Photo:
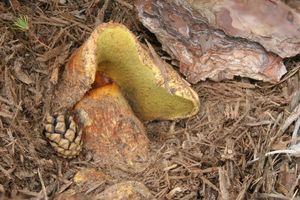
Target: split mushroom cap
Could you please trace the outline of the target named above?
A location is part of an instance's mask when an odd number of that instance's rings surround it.
[[[115,23],[102,24],[95,29],[89,38],[73,55],[67,65],[63,77],[63,81],[59,87],[56,100],[61,107],[72,107],[91,87],[95,80],[95,75],[97,71],[109,77],[120,87],[123,94],[138,117],[143,120],[168,119],[175,119],[188,117],[197,113],[200,105],[197,93],[190,87],[188,83],[184,80],[166,63],[159,58],[151,47],[149,51],[141,45],[132,33],[123,25]]]

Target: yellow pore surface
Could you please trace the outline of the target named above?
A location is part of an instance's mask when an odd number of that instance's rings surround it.
[[[138,117],[144,120],[165,119],[170,119],[183,118],[189,116],[191,113],[195,114],[195,110],[198,110],[197,103],[193,102],[193,96],[189,99],[176,94],[176,90],[171,93],[163,86],[166,80],[162,74],[160,68],[154,64],[146,50],[142,48],[131,32],[122,26],[109,26],[102,30],[97,38],[97,60],[98,70],[102,72],[107,76],[111,78],[118,84],[121,89],[123,94]],[[187,90],[193,90],[188,87],[177,86],[172,88]],[[170,85],[176,83],[178,81],[174,79]],[[173,79],[180,76],[172,76]],[[178,80],[182,84],[182,80]],[[188,91],[189,95],[192,92]]]

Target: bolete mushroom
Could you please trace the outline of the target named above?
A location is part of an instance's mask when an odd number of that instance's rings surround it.
[[[123,94],[138,117],[143,120],[168,119],[175,119],[188,117],[197,113],[199,109],[199,101],[197,93],[193,91],[189,84],[178,75],[168,64],[163,61],[155,54],[153,50],[148,50],[140,44],[133,34],[123,25],[115,23],[106,23],[99,26],[95,29],[87,40],[72,56],[66,67],[63,75],[63,79],[56,93],[56,103],[61,108],[65,108],[72,107],[91,87],[95,80],[95,75],[98,70],[109,77],[120,87]]]
[[[188,117],[197,113],[200,105],[197,93],[191,88],[187,82],[180,77],[172,67],[159,58],[150,45],[148,49],[137,41],[136,37],[123,25],[114,23],[108,23],[99,25],[87,40],[71,57],[65,68],[62,79],[58,86],[54,100],[54,111],[65,110],[70,108],[76,111],[78,120],[83,127],[83,139],[85,147],[93,151],[98,159],[107,160],[125,164],[132,168],[139,168],[139,163],[147,160],[148,142],[143,125],[138,119],[146,121],[158,119],[175,119]]]

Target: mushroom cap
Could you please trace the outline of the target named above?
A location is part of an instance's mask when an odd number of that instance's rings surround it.
[[[88,39],[72,56],[67,64],[63,75],[63,79],[58,88],[56,95],[57,108],[65,108],[72,107],[91,87],[95,80],[96,72],[100,72],[112,79],[120,88],[123,94],[137,116],[144,121],[162,119],[168,120],[188,117],[197,113],[200,105],[197,93],[193,90],[187,82],[180,77],[172,67],[159,58],[149,46],[150,50],[143,47],[133,34],[123,25],[115,23],[106,23],[99,26],[94,30]]]

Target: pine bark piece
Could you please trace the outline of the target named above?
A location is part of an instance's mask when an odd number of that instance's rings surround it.
[[[209,25],[222,30],[228,35],[236,37],[240,37],[260,43],[268,51],[274,52],[281,57],[291,57],[300,53],[300,14],[298,13],[287,5],[280,1],[260,0],[253,0],[249,1],[241,0],[214,0],[207,2],[200,0],[195,0],[188,5],[198,12],[208,20]],[[187,1],[177,1],[181,3],[187,6]]]
[[[205,2],[205,8],[209,7],[212,3],[208,3],[211,1],[192,1],[193,4],[179,0],[168,1],[166,0],[137,0],[136,5],[140,20],[149,30],[155,34],[162,44],[164,49],[174,58],[178,60],[180,64],[180,70],[187,78],[188,82],[195,83],[208,78],[218,81],[225,79],[230,79],[237,75],[239,76],[248,77],[259,80],[274,82],[280,80],[281,76],[287,72],[281,58],[273,53],[266,52],[262,46],[254,42],[244,39],[231,37],[211,25],[205,15],[211,15],[206,9],[203,13],[199,13],[191,7],[196,5],[196,3]]]
[[[191,88],[189,84],[185,81],[166,63],[156,55],[154,51],[149,50],[141,45],[136,38],[124,25],[113,23],[102,24],[96,28],[88,39],[71,57],[65,68],[62,79],[55,94],[54,105],[54,109],[64,109],[72,107],[91,87],[95,81],[96,73],[99,72],[110,78],[120,86],[123,94],[138,117],[143,120],[168,119],[175,119],[188,117],[194,115],[198,112],[200,104],[197,93]]]
[[[111,164],[122,168],[133,169],[139,169],[147,163],[149,142],[143,125],[134,114],[123,96],[119,88],[116,84],[111,84],[91,90],[75,106],[74,111],[76,114],[76,118],[83,128],[83,144],[85,148],[92,151],[95,159],[101,160],[103,164]]]

